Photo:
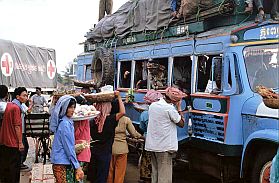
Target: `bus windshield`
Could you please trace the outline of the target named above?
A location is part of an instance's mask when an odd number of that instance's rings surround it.
[[[266,45],[256,46],[246,47],[244,50],[244,56],[247,73],[251,89],[255,91],[256,87],[260,85],[270,88],[278,92],[279,82],[278,78],[279,68],[279,61],[278,44],[273,44],[275,45]]]

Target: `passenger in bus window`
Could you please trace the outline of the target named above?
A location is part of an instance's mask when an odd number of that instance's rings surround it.
[[[191,66],[192,62],[189,56],[187,57],[185,57],[175,58],[174,63],[173,72],[173,76],[174,86],[187,94],[189,94],[191,89]]]
[[[271,58],[272,60],[273,53],[271,51],[265,52],[262,58],[262,64],[260,68],[256,72],[255,76],[255,80],[253,84],[253,87],[255,90],[256,86],[263,85],[267,87],[271,87],[271,89],[274,85],[274,80],[278,79],[278,69],[277,69],[274,67],[272,67]]]
[[[141,77],[139,78],[137,78],[136,87],[138,89],[146,89],[147,87],[148,72],[147,69],[147,63],[148,62],[144,61],[141,63],[141,67],[136,67],[141,69],[136,70],[136,75],[139,76]]]
[[[155,89],[156,90],[161,89],[165,89],[167,86],[167,80],[165,72],[166,68],[165,66],[158,63],[154,63],[148,62],[147,64],[147,68],[150,74],[150,81],[151,89]]]
[[[218,74],[215,79],[216,87],[215,85],[215,89],[214,87],[213,89],[210,93],[210,94],[214,94],[217,95],[221,93],[221,76],[222,75]]]
[[[222,65],[221,66],[222,61],[221,58],[217,60],[214,64],[213,74],[212,72],[210,72],[210,76],[205,90],[206,93],[215,94],[219,94],[221,91],[221,81]],[[212,78],[212,73],[213,75],[213,81]]]
[[[120,76],[119,80],[120,79],[119,83],[121,88],[130,88],[131,78],[131,63],[133,62],[129,61],[124,61],[126,62],[121,62],[120,69]]]
[[[199,91],[203,91],[205,90],[207,85],[208,79],[210,77],[210,73],[212,62],[212,58],[214,57],[209,57],[205,55],[201,55],[203,56],[198,56],[198,89]]]
[[[130,88],[130,80],[131,82],[130,78],[131,80],[130,73],[130,72],[126,70],[123,75],[122,81],[122,85],[120,85],[124,88]]]

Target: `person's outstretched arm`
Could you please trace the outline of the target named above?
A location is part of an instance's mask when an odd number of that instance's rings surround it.
[[[119,111],[116,115],[116,121],[118,121],[121,117],[125,115],[125,106],[124,105],[121,97],[119,91],[116,91],[115,94],[117,96],[119,104]]]

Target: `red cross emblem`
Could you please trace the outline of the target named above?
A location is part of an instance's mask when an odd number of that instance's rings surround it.
[[[10,54],[8,53],[4,53],[1,58],[1,70],[3,75],[7,76],[11,76],[11,75],[13,71],[13,60]]]
[[[50,79],[53,79],[54,78],[56,73],[56,69],[55,62],[53,60],[49,60],[47,64],[47,74]]]

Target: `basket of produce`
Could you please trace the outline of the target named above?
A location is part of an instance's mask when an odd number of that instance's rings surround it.
[[[95,84],[93,80],[82,82],[84,81],[73,80],[74,85],[80,87],[95,87]]]
[[[100,112],[96,110],[94,106],[92,105],[81,105],[77,104],[75,109],[73,117],[72,116],[73,121],[77,121],[89,119],[95,118]]]
[[[70,91],[58,91],[60,92],[55,92],[53,93],[53,97],[55,97],[57,101],[60,97],[61,97],[65,95],[69,95],[75,97],[80,95],[81,93],[80,92]]]
[[[113,92],[101,92],[99,93],[85,94],[84,96],[88,102],[89,101],[90,101],[94,103],[97,102],[111,102],[113,101],[115,97],[115,93]]]
[[[263,98],[263,101],[266,106],[274,109],[279,109],[279,95],[272,90],[272,89],[264,87],[265,86],[258,86],[257,85],[256,90]]]
[[[67,90],[63,91],[56,91],[52,94],[55,96],[62,97],[60,96],[67,95],[74,95],[77,93],[73,90]]]
[[[269,99],[265,98],[267,99],[263,99],[264,104],[268,107],[275,109],[279,109],[279,99]]]

